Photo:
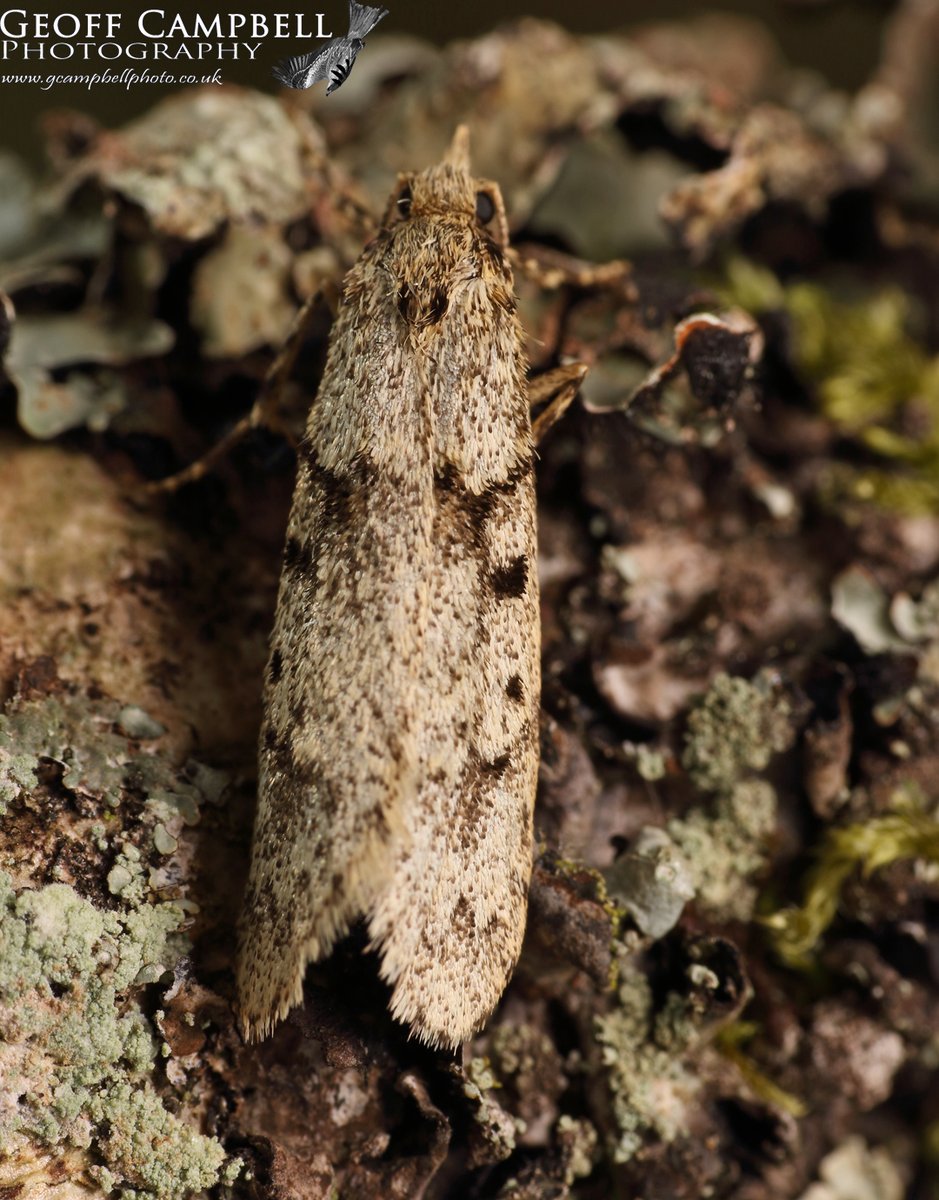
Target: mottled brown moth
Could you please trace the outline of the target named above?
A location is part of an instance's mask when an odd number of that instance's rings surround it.
[[[391,1012],[427,1043],[454,1048],[480,1027],[499,999],[521,951],[531,870],[540,682],[533,425],[503,205],[497,185],[470,176],[466,129],[460,129],[444,161],[423,173],[401,176],[379,231],[346,277],[321,383],[301,445],[266,679],[260,747],[259,801],[240,937],[238,989],[242,1027],[248,1037],[262,1037],[301,1000],[305,967],[325,955],[356,919],[363,918],[392,991]],[[542,376],[541,396],[556,392],[555,411],[569,402],[584,371],[576,366]]]

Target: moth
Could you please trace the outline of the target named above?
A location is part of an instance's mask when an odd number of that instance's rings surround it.
[[[313,53],[284,59],[273,67],[273,74],[282,84],[295,89],[307,89],[320,80],[328,80],[326,94],[331,94],[345,81],[352,69],[358,53],[364,46],[364,39],[388,13],[387,9],[360,5],[354,0],[349,0],[349,30],[345,37],[330,39],[325,46]]]
[[[247,1038],[265,1036],[302,998],[303,973],[362,917],[391,991],[390,1011],[428,1045],[456,1048],[480,1026],[498,1002],[521,950],[532,861],[532,823],[538,765],[540,651],[533,437],[527,367],[508,251],[507,222],[498,186],[470,175],[467,129],[460,127],[443,162],[421,173],[400,176],[380,229],[344,280],[324,372],[301,445],[266,678],[259,755],[259,796],[237,969],[240,1021]],[[534,429],[546,428],[573,397],[585,370],[577,364],[542,375],[539,394],[555,398]]]

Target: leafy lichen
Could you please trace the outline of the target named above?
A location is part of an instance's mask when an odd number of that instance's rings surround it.
[[[116,719],[118,707],[112,703],[90,701],[81,695],[62,695],[15,703],[0,715],[0,798],[4,796],[3,779],[12,779],[15,789],[6,793],[9,802],[20,793],[36,786],[35,768],[40,758],[50,759],[62,765],[62,783],[71,790],[99,797],[110,807],[120,806],[122,790],[134,767],[145,781],[151,772],[161,769],[152,757],[134,754],[129,748],[127,738],[107,728]]]
[[[141,860],[140,850],[131,843],[126,843],[118,854],[107,877],[107,885],[111,894],[122,898],[126,903],[134,905],[141,903],[146,895],[147,888],[146,873]]]
[[[643,933],[653,938],[661,938],[677,923],[687,901],[694,897],[694,888],[688,863],[666,832],[658,827],[644,827],[629,852],[623,855],[604,872],[610,896],[628,912]]]
[[[589,1176],[593,1169],[593,1160],[598,1140],[597,1131],[591,1122],[583,1118],[575,1118],[567,1114],[561,1114],[555,1128],[555,1138],[565,1153],[565,1171],[564,1182],[569,1188],[577,1180]]]

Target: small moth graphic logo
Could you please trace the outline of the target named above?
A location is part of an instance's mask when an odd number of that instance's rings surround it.
[[[282,60],[273,69],[274,76],[286,86],[297,89],[307,89],[320,80],[327,80],[327,96],[342,85],[351,71],[358,53],[364,47],[364,39],[388,13],[387,9],[360,5],[354,0],[349,0],[349,31],[345,37],[331,39],[317,52]]]

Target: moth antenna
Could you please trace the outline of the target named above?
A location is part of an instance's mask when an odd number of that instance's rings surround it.
[[[462,124],[456,128],[449,148],[443,161],[459,170],[469,174],[471,166],[470,161],[470,131],[468,125]]]

